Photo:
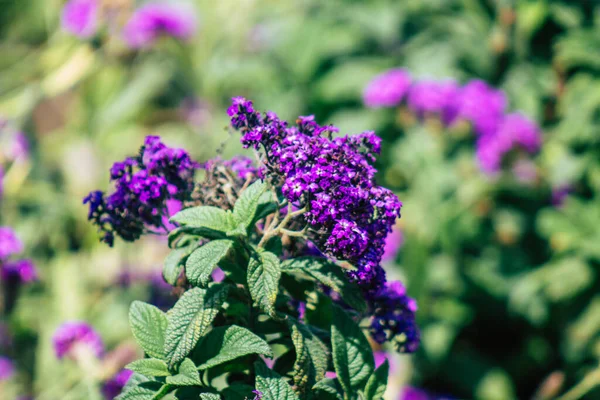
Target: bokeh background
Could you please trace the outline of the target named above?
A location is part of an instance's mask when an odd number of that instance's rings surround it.
[[[389,274],[401,278],[419,305],[418,317],[423,343],[416,355],[389,355],[395,361],[387,398],[536,399],[600,399],[600,308],[600,5],[594,0],[294,0],[199,0],[191,2],[199,23],[196,35],[187,42],[164,38],[144,49],[129,49],[120,31],[139,2],[131,0],[101,0],[106,19],[96,36],[82,40],[61,28],[62,0],[2,0],[0,4],[0,157],[4,171],[0,225],[13,227],[25,245],[22,256],[33,259],[39,278],[16,288],[4,281],[0,340],[0,355],[9,358],[16,369],[0,381],[0,398],[9,400],[24,396],[38,400],[99,399],[102,382],[140,354],[129,331],[127,314],[130,301],[137,299],[168,307],[175,299],[161,282],[160,269],[167,247],[160,237],[148,237],[135,244],[117,243],[113,250],[100,242],[81,199],[93,189],[108,190],[110,164],[136,152],[147,134],[161,135],[169,145],[184,147],[198,160],[246,153],[227,128],[226,108],[232,96],[252,98],[257,109],[269,109],[288,119],[314,113],[319,122],[336,124],[345,135],[374,129],[383,139],[378,181],[396,191],[404,204],[395,239],[401,250],[385,262]],[[406,106],[370,108],[363,103],[363,92],[372,78],[391,68],[404,68],[416,80],[453,79],[462,85],[479,78],[506,94],[507,110],[521,112],[538,125],[543,139],[539,151],[510,157],[494,174],[482,170],[477,160],[477,140],[469,123],[446,125],[435,115],[422,115]],[[69,320],[85,320],[101,333],[109,353],[100,361],[103,379],[89,379],[81,365],[55,358],[51,338],[58,325]],[[14,153],[16,139],[23,151]],[[402,386],[417,388],[410,395]]]

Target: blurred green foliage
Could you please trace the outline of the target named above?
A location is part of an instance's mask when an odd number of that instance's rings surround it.
[[[119,360],[134,352],[126,316],[130,301],[150,296],[152,289],[146,282],[123,287],[113,284],[123,269],[154,271],[165,255],[152,237],[143,241],[141,251],[120,243],[113,252],[99,243],[80,200],[92,189],[107,189],[110,163],[137,150],[145,134],[154,133],[189,150],[198,160],[206,160],[222,147],[225,157],[242,151],[235,137],[228,134],[224,109],[230,97],[242,94],[254,100],[258,109],[271,108],[286,119],[313,112],[320,122],[337,124],[345,134],[374,129],[385,139],[379,165],[381,182],[397,191],[404,204],[401,226],[406,241],[394,265],[388,265],[389,274],[401,276],[418,302],[424,344],[414,357],[403,356],[396,371],[401,380],[436,393],[476,399],[553,398],[581,382],[568,398],[599,398],[597,371],[600,354],[600,249],[600,6],[595,0],[382,0],[358,1],[196,0],[201,29],[194,41],[186,45],[164,40],[150,51],[132,52],[125,48],[115,30],[91,42],[80,41],[60,30],[61,0],[9,0],[0,3],[0,114],[26,133],[33,147],[30,162],[9,171],[0,216],[1,225],[14,225],[40,269],[41,281],[26,289],[9,321],[15,345],[4,351],[18,363],[18,376],[0,388],[0,394],[35,394],[37,400],[93,398],[94,387],[79,383],[82,371],[53,357],[50,338],[56,326],[67,319],[87,319],[101,332],[116,361],[106,367],[107,375],[124,365]],[[415,77],[468,79],[481,78],[507,92],[512,109],[523,110],[544,128],[544,146],[535,161],[537,180],[521,183],[509,171],[497,180],[484,176],[475,165],[473,142],[459,129],[445,133],[435,121],[415,122],[397,110],[367,110],[360,101],[363,88],[375,74],[395,66],[407,67]],[[574,190],[562,207],[552,206],[552,189],[568,183]],[[133,1],[105,0],[117,6],[119,22],[131,9]]]

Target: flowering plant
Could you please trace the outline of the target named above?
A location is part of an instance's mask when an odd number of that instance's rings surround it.
[[[110,173],[116,187],[115,193],[92,192],[84,201],[90,205],[89,219],[99,226],[105,242],[112,246],[116,235],[130,242],[147,233],[166,233],[171,250],[164,263],[163,277],[183,294],[167,314],[153,306],[136,300],[130,308],[130,321],[134,336],[148,357],[127,365],[134,373],[118,399],[159,399],[172,392],[180,399],[258,398],[266,400],[297,399],[381,399],[387,386],[388,362],[376,368],[371,346],[359,323],[369,319],[366,329],[375,343],[391,342],[399,352],[412,352],[418,347],[419,335],[415,322],[416,305],[400,282],[388,282],[380,265],[386,237],[400,214],[401,203],[392,192],[375,184],[373,163],[381,143],[373,132],[334,138],[335,126],[319,126],[312,117],[300,117],[294,127],[270,112],[262,114],[254,110],[252,102],[236,97],[228,111],[233,128],[242,133],[242,144],[255,150],[257,162],[241,157],[230,160],[215,159],[201,165],[193,161],[185,151],[168,147],[156,137],[148,137],[138,156],[116,163]],[[205,180],[195,182],[196,170],[204,170]],[[181,211],[167,217],[176,206]]]

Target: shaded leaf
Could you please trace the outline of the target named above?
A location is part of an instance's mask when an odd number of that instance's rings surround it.
[[[359,288],[354,284],[349,281],[343,269],[339,266],[330,262],[324,258],[306,256],[284,261],[281,265],[281,271],[288,273],[300,272],[312,277],[322,283],[328,286],[340,294],[346,303],[358,311],[366,311],[366,304]]]
[[[371,376],[368,381],[365,388],[364,393],[367,400],[378,400],[382,399],[384,394],[386,390],[388,380],[389,370],[389,364],[387,358],[375,371]]]
[[[341,385],[346,393],[355,393],[359,390],[362,390],[374,369],[374,361],[371,348],[365,336],[356,323],[349,317],[345,311],[340,308],[335,309],[333,323],[331,330],[332,340],[333,360],[336,372]]]

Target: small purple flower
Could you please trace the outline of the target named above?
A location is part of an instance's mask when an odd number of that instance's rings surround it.
[[[23,244],[20,240],[16,235],[12,228],[8,227],[0,227],[0,260],[4,260],[10,256],[19,253],[23,251]]]
[[[10,282],[29,283],[38,280],[38,275],[37,270],[35,266],[31,260],[20,260],[12,262],[8,262],[2,266],[0,272],[3,280]]]
[[[391,107],[399,105],[407,94],[411,84],[411,77],[407,70],[401,69],[392,69],[381,74],[373,79],[366,88],[363,94],[363,100],[366,106],[371,108],[380,107]]]
[[[127,370],[121,370],[106,382],[104,384],[102,388],[102,392],[106,400],[112,400],[120,394],[130,378],[133,374],[133,371]]]
[[[101,357],[104,352],[104,346],[100,335],[88,324],[84,322],[75,321],[63,323],[55,332],[53,338],[53,343],[56,356],[61,359],[68,355],[70,355],[76,346],[86,346],[96,357]]]
[[[62,11],[62,20],[61,20],[63,29],[76,36],[83,39],[93,37],[98,30],[99,8],[98,0],[69,0],[65,5]]]
[[[421,117],[431,113],[438,114],[446,124],[452,123],[457,114],[456,100],[460,89],[457,83],[453,80],[439,81],[429,81],[425,80],[413,84],[409,91],[407,101],[408,107]]]
[[[130,47],[135,49],[151,46],[162,35],[170,36],[182,40],[187,40],[195,35],[197,23],[196,16],[194,9],[183,4],[174,4],[159,2],[152,2],[144,5],[137,9],[125,26],[123,34],[125,40]]]
[[[0,356],[0,381],[4,381],[9,379],[13,376],[15,372],[15,368],[13,363],[10,359],[6,357]]]

